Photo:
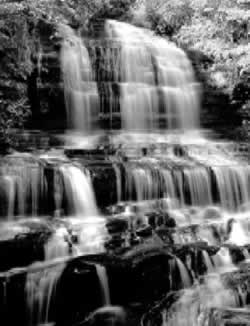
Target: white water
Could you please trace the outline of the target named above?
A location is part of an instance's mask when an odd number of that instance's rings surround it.
[[[68,234],[65,228],[61,227],[60,229],[59,227],[45,245],[45,260],[47,261],[58,258],[62,257],[66,257],[69,256],[69,245],[67,241]]]
[[[196,326],[207,325],[207,316],[206,312],[209,307],[217,307],[217,308],[225,306],[230,307],[236,307],[238,303],[238,299],[232,291],[225,288],[222,283],[218,275],[214,275],[207,278],[205,283],[201,285],[196,284],[193,288],[185,290],[183,295],[173,306],[166,319],[166,323],[161,325],[176,326]]]
[[[122,125],[123,129],[128,130],[146,130],[151,131],[155,128],[159,128],[159,117],[168,125],[168,129],[192,129],[198,127],[199,119],[199,104],[196,85],[194,80],[192,67],[185,53],[170,42],[154,35],[151,31],[133,26],[129,24],[112,20],[106,21],[106,33],[110,39],[113,39],[120,44],[121,48],[120,58],[121,66],[116,68],[120,70],[120,78],[116,81],[120,83],[121,95],[120,101]]]
[[[225,247],[221,247],[219,251],[217,252],[215,256],[213,256],[213,261],[217,270],[227,271],[228,270],[232,270],[233,266],[234,267],[230,253],[228,248]]]
[[[183,285],[184,288],[189,288],[192,284],[192,282],[187,270],[187,269],[183,263],[180,259],[176,257],[176,263],[178,267]]]
[[[234,244],[234,245],[243,246],[249,243],[250,238],[249,237],[245,232],[240,222],[241,221],[235,221],[235,219],[232,223],[232,229],[229,237],[228,242]]]
[[[27,303],[28,313],[28,326],[36,326],[50,322],[49,313],[53,307],[52,303],[56,293],[57,287],[58,282],[65,267],[64,263],[59,263],[51,268],[41,269],[38,267],[40,271],[31,271],[27,273],[26,288]]]
[[[96,83],[93,79],[93,74],[91,68],[88,52],[80,36],[75,33],[69,26],[63,25],[59,25],[59,31],[63,39],[61,51],[61,67],[63,76],[64,86],[65,102],[67,111],[68,123],[68,127],[83,132],[91,132],[94,127],[94,121],[97,117],[98,111],[99,100]]]
[[[103,306],[110,306],[111,302],[110,295],[109,284],[107,272],[106,268],[104,266],[97,264],[96,265],[96,270],[99,281],[101,291],[103,302]]]
[[[60,167],[63,178],[66,194],[74,214],[74,218],[68,218],[67,223],[74,232],[78,239],[78,243],[73,246],[70,237],[68,230],[64,227],[57,228],[54,233],[45,246],[45,259],[49,261],[60,257],[66,258],[72,255],[92,254],[105,251],[103,246],[106,234],[105,222],[99,215],[95,200],[94,192],[92,187],[91,180],[87,172],[85,173],[78,167],[71,165],[64,165]],[[53,308],[53,299],[56,292],[57,285],[65,266],[62,262],[49,269],[50,268],[41,269],[40,273],[31,271],[27,276],[26,284],[27,302],[30,326],[34,326],[49,322],[49,310]],[[104,270],[100,266],[97,270],[102,288],[105,304],[109,304],[108,284],[107,277]],[[70,245],[74,247],[70,250]]]
[[[168,41],[158,38],[149,31],[118,22],[108,21],[106,25],[106,35],[119,43],[121,60],[120,66],[116,67],[115,82],[119,84],[122,127],[125,131],[138,131],[151,132],[155,129],[159,129],[162,122],[171,131],[177,128],[181,131],[198,129],[199,121],[199,111],[197,86],[194,81],[191,65],[184,52]],[[207,149],[207,145],[213,152],[206,155],[198,149],[194,154],[193,149],[182,157],[178,156],[173,149],[161,151],[151,159],[144,158],[130,165],[124,164],[126,172],[126,184],[129,200],[134,192],[137,202],[155,198],[165,197],[178,203],[173,213],[176,221],[190,222],[185,214],[179,210],[189,205],[202,207],[218,205],[231,212],[237,211],[241,205],[250,202],[250,169],[248,165],[239,163],[228,155],[216,150],[216,144],[200,137],[188,139],[189,145],[194,141]],[[87,49],[80,37],[68,27],[61,25],[60,29],[63,40],[61,52],[61,63],[68,120],[68,127],[86,133],[92,132],[98,116],[99,96]],[[64,165],[60,168],[63,178],[67,200],[71,207],[73,217],[70,222],[79,242],[74,247],[76,255],[103,252],[106,234],[105,223],[99,215],[89,174],[75,165]],[[236,305],[232,293],[223,287],[219,280],[207,279],[207,283],[186,291],[185,294],[175,306],[169,320],[164,314],[164,322],[169,326],[199,326],[204,306],[209,307],[211,302],[215,305]],[[26,288],[30,326],[49,322],[49,311],[57,285],[64,268],[62,264],[45,271],[28,273]],[[5,181],[8,200],[8,216],[14,215],[16,192],[18,199],[18,212],[24,215],[27,211],[25,204],[30,197],[32,213],[37,214],[38,208],[39,188],[37,174],[30,176],[30,170],[13,177],[6,176]],[[45,248],[46,259],[69,256],[69,248],[65,237],[68,235],[63,228],[56,231]],[[239,245],[249,244],[249,235],[238,222],[234,222],[227,242]],[[110,305],[110,297],[107,273],[104,267],[96,265],[104,305]],[[215,268],[233,268],[232,260],[228,248],[221,248],[214,259]],[[176,262],[184,288],[190,287],[192,282],[187,269],[180,259],[176,257]],[[122,198],[121,173],[116,168],[118,196],[118,201]],[[213,265],[206,251],[202,252],[208,272],[213,272]],[[56,211],[60,211],[62,200],[59,193],[56,196]],[[193,241],[192,236],[183,237],[183,243]],[[214,198],[213,182],[215,183],[218,198]],[[204,221],[209,219],[209,214],[203,214]],[[114,59],[110,53],[110,61]],[[177,136],[177,144],[181,140]],[[213,220],[220,217],[212,216]]]
[[[5,211],[1,212],[8,217],[8,220],[13,220],[15,216],[37,216],[39,211],[39,199],[43,196],[46,191],[44,183],[44,172],[42,167],[37,164],[37,162],[33,162],[33,158],[27,155],[27,157],[30,161],[25,162],[25,154],[20,154],[20,157],[10,156],[7,164],[0,168],[0,173],[3,175],[0,177],[1,187],[1,197],[6,204]]]
[[[86,173],[85,173],[78,167],[71,165],[67,165],[69,166],[64,165],[60,169],[62,173],[64,181],[66,193],[67,193],[67,198],[71,198],[72,209],[76,217],[84,217],[97,216],[99,215],[96,203],[94,192],[92,185],[90,176]]]
[[[207,269],[207,273],[215,272],[214,271],[214,267],[212,263],[211,259],[206,250],[202,250],[202,254],[204,261],[205,264]]]
[[[241,205],[250,202],[250,169],[246,165],[234,167],[224,166],[211,166],[211,168],[203,167],[199,166],[198,162],[194,162],[193,165],[187,168],[183,167],[179,170],[177,158],[169,161],[169,166],[164,166],[164,160],[163,159],[151,161],[147,158],[143,163],[141,159],[132,164],[130,163],[124,163],[126,175],[126,180],[128,200],[133,199],[134,189],[137,201],[148,200],[155,198],[168,197],[174,200],[178,200],[180,204],[179,207],[183,207],[187,205],[205,207],[209,205],[219,205],[226,209],[233,211],[239,210]],[[187,162],[182,163],[187,165]]]
[[[73,254],[77,255],[88,254],[96,254],[104,251],[104,243],[107,236],[106,222],[105,218],[101,216],[98,210],[95,197],[94,191],[89,173],[87,170],[83,170],[76,166],[70,165],[64,165],[59,168],[62,174],[65,191],[68,203],[72,216],[65,219],[65,221],[77,237],[77,244],[74,245],[73,250]],[[51,241],[58,241],[57,247],[59,256],[61,249],[63,253],[65,244],[62,243],[65,242],[64,234],[55,234]],[[69,234],[67,238],[70,238]]]

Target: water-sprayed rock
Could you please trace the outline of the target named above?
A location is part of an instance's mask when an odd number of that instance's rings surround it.
[[[126,314],[122,307],[109,306],[111,307],[104,307],[97,310],[89,317],[87,321],[82,324],[78,325],[87,326],[125,326],[126,324]]]
[[[220,219],[222,215],[221,214],[221,210],[217,207],[208,207],[204,210],[202,218],[206,220],[214,219],[217,220],[215,219]]]

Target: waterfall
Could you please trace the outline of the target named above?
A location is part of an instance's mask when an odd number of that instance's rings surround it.
[[[78,36],[69,26],[63,25],[59,25],[59,31],[62,36],[61,61],[61,68],[63,77],[64,85],[65,102],[67,111],[68,123],[68,127],[83,132],[91,132],[94,127],[94,121],[97,117],[99,100],[96,83],[93,79],[93,75],[90,63],[88,52],[80,36]]]
[[[250,255],[248,249],[247,248],[243,248],[242,252],[244,256],[245,260],[249,260],[250,259]]]
[[[195,285],[193,288],[185,290],[184,294],[180,298],[172,307],[168,314],[167,320],[164,326],[166,325],[171,326],[193,326],[208,325],[206,320],[207,316],[206,311],[210,307],[217,307],[217,308],[225,306],[230,307],[237,307],[238,303],[238,299],[233,291],[229,289],[225,288],[221,281],[219,276],[212,274],[212,276],[207,278],[204,284],[200,285]]]
[[[58,283],[66,264],[60,263],[50,268],[47,268],[36,271],[31,270],[27,275],[26,286],[27,305],[28,311],[28,326],[38,326],[42,324],[50,323],[50,312],[53,306],[53,301],[55,298]],[[36,266],[39,268],[39,265],[33,265]]]
[[[218,271],[218,269],[227,270],[227,269],[231,270],[234,265],[233,264],[231,256],[228,248],[224,247],[222,247],[216,254],[216,255],[212,257],[215,267]]]
[[[235,268],[230,253],[231,247],[249,245],[249,231],[244,226],[244,220],[249,214],[240,216],[240,210],[250,202],[250,168],[248,163],[235,159],[230,151],[217,144],[202,137],[199,131],[199,106],[198,85],[195,81],[192,66],[185,53],[173,43],[157,36],[148,30],[132,26],[127,23],[107,20],[102,39],[91,40],[82,37],[81,33],[61,24],[58,29],[61,36],[60,60],[68,124],[68,128],[86,136],[97,130],[96,122],[108,113],[111,128],[119,115],[121,122],[122,136],[117,140],[113,131],[105,139],[92,134],[99,146],[93,150],[89,143],[89,137],[83,138],[89,149],[83,148],[65,150],[62,162],[60,157],[50,159],[29,157],[20,167],[13,159],[0,168],[0,201],[4,202],[3,215],[11,219],[15,216],[31,216],[53,215],[54,219],[46,218],[46,227],[30,237],[14,236],[10,240],[11,251],[15,249],[11,241],[16,241],[18,250],[26,250],[26,244],[32,248],[28,253],[33,258],[44,243],[45,263],[27,267],[26,286],[25,290],[29,326],[38,326],[53,322],[56,304],[57,290],[68,259],[74,258],[77,263],[71,272],[78,276],[73,280],[85,280],[85,261],[94,261],[104,309],[111,305],[109,277],[106,268],[98,263],[99,259],[111,259],[113,267],[119,259],[115,272],[124,275],[132,267],[132,275],[144,275],[143,281],[163,274],[171,291],[184,287],[184,294],[172,307],[170,313],[164,310],[161,316],[165,326],[197,326],[202,324],[204,310],[212,306],[237,305],[231,292],[222,283],[218,274]],[[125,207],[125,212],[101,217],[97,204],[90,173],[98,173],[95,184],[102,184],[96,193],[104,195],[104,202],[116,200]],[[167,250],[168,264],[150,267],[148,261],[144,264],[144,258],[153,259]],[[84,316],[85,308],[73,301],[81,311],[72,311],[72,319]],[[42,78],[43,51],[38,57],[38,79]],[[205,265],[208,275],[199,279],[199,261]],[[137,298],[137,289],[130,289],[125,297]],[[240,249],[246,260],[250,257],[247,248]],[[157,300],[158,289],[153,289],[152,298]],[[117,151],[110,146],[117,143],[121,145]],[[121,138],[127,145],[125,150],[120,143]],[[9,242],[2,238],[3,245],[9,246]],[[220,248],[212,258],[209,254]],[[107,175],[113,166],[112,177]],[[24,237],[24,247],[19,246]],[[5,284],[4,293],[10,288]],[[168,134],[159,131],[168,129]],[[89,276],[88,281],[96,280]],[[91,298],[87,305],[92,306]],[[122,200],[130,202],[123,205]],[[140,285],[138,291],[144,292]],[[7,303],[9,294],[5,294]],[[216,279],[211,277],[216,272]],[[116,188],[117,196],[113,195]],[[184,256],[186,261],[179,259]],[[165,275],[167,269],[170,275]]]
[[[121,172],[119,166],[118,166],[115,164],[113,164],[114,172],[115,170],[116,180],[116,185],[117,199],[118,204],[121,201],[122,197],[122,179]]]
[[[181,129],[192,129],[198,127],[199,113],[198,97],[191,65],[184,52],[178,48],[172,43],[154,35],[151,31],[133,26],[127,23],[108,20],[106,23],[106,33],[109,38],[114,40],[120,45],[120,60],[116,60],[121,64],[117,68],[120,73],[116,81],[120,86],[120,104],[122,127],[126,130],[138,130],[151,131],[156,128],[160,128],[160,119],[170,129],[180,128]]]
[[[73,206],[71,207],[75,215],[79,217],[83,217],[98,216],[98,211],[95,199],[95,197],[90,177],[87,173],[85,173],[78,167],[71,165],[65,165],[60,167],[60,171],[62,172],[65,188],[66,193],[70,203]]]
[[[178,267],[180,274],[182,283],[184,288],[189,288],[192,284],[192,282],[187,269],[181,260],[177,257],[176,258],[176,263]]]
[[[228,242],[234,244],[234,245],[243,246],[249,243],[249,238],[245,232],[244,228],[243,227],[239,221],[233,220],[231,224],[231,233],[230,231]]]
[[[179,207],[183,207],[188,205],[204,207],[208,205],[219,205],[231,211],[238,211],[241,205],[250,202],[250,171],[249,167],[245,165],[236,167],[224,166],[200,166],[198,162],[193,162],[193,166],[180,168],[178,166],[166,167],[163,160],[160,159],[153,162],[148,161],[143,163],[139,160],[132,163],[124,163],[126,183],[126,191],[128,200],[136,199],[138,201],[169,197],[167,198],[179,201]]]
[[[250,201],[250,170],[249,166],[213,166],[212,169],[215,175],[216,180],[218,187],[219,195],[219,199],[223,207],[227,207],[230,209],[235,209],[239,208],[242,203],[246,203]]]
[[[104,266],[97,264],[96,266],[96,270],[99,282],[102,295],[103,303],[104,306],[109,306],[111,303],[110,297],[109,284],[107,272],[106,268]]]
[[[15,194],[15,179],[12,179],[14,178],[10,176],[6,176],[3,178],[3,182],[5,189],[6,193],[7,205],[7,215],[9,219],[13,217],[14,216],[14,212]]]
[[[210,273],[214,271],[214,269],[211,259],[206,250],[202,250],[202,254],[203,258],[207,271],[207,273]]]
[[[98,211],[92,186],[90,177],[87,172],[85,173],[78,167],[71,165],[62,165],[59,169],[62,174],[66,195],[73,212],[74,212],[74,219],[80,218],[83,224],[77,221],[79,230],[77,234],[78,242],[75,246],[74,250],[77,255],[84,254],[91,254],[103,251],[103,244],[106,233],[105,223],[102,218],[98,218]],[[60,263],[50,268],[46,268],[38,272],[30,271],[27,276],[26,284],[27,302],[30,326],[35,326],[40,324],[49,322],[49,313],[53,306],[53,300],[55,296],[58,282],[65,267],[65,263]],[[72,254],[69,247],[70,235],[64,226],[56,229],[54,233],[45,246],[45,259],[49,261],[60,257],[65,258]],[[106,271],[102,266],[97,266],[97,272],[103,294],[104,302],[107,306],[110,302],[108,288],[108,283]]]
[[[69,256],[69,243],[65,240],[67,240],[68,234],[65,228],[61,227],[62,228],[58,228],[52,236],[45,245],[45,260],[47,261],[62,257],[66,257]]]
[[[39,212],[44,209],[40,205],[45,196],[46,192],[44,173],[43,168],[36,162],[25,162],[25,157],[21,157],[15,158],[14,156],[9,158],[9,162],[0,169],[1,191],[0,198],[1,196],[1,207],[2,211],[1,214],[11,220],[16,216],[37,216]]]
[[[197,167],[196,169],[184,169],[184,178],[186,181],[186,185],[188,190],[190,194],[191,204],[200,206],[209,205],[213,203],[212,194],[211,179],[207,170],[206,169]]]

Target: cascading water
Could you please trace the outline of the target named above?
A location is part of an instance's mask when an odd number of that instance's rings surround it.
[[[149,31],[124,23],[108,20],[106,24],[104,46],[100,46],[98,56],[91,55],[97,43],[91,48],[90,40],[84,40],[69,27],[60,25],[59,30],[62,37],[61,64],[68,121],[68,127],[86,134],[92,132],[100,115],[99,108],[107,105],[111,122],[119,110],[123,130],[136,136],[125,140],[128,145],[120,156],[110,158],[102,147],[96,154],[103,153],[102,167],[111,164],[116,173],[117,201],[132,201],[133,210],[127,209],[123,215],[118,228],[130,228],[125,231],[133,233],[131,244],[127,233],[124,246],[138,244],[140,234],[149,232],[147,210],[160,209],[162,224],[172,221],[172,225],[167,225],[167,235],[175,234],[170,247],[175,249],[193,242],[202,242],[201,259],[209,275],[202,285],[197,279],[192,262],[185,263],[171,252],[173,258],[170,263],[170,289],[174,289],[174,270],[178,269],[183,288],[191,287],[193,280],[197,283],[192,289],[185,291],[183,296],[173,307],[169,316],[163,312],[163,324],[176,326],[181,325],[200,325],[199,320],[203,318],[204,307],[211,307],[210,300],[219,307],[225,304],[236,306],[236,300],[221,282],[218,274],[215,279],[211,278],[211,273],[234,269],[229,247],[249,245],[250,233],[243,227],[247,215],[240,214],[243,206],[250,202],[250,169],[247,163],[234,158],[230,151],[218,149],[216,143],[202,138],[198,131],[198,138],[188,138],[189,132],[199,128],[199,107],[198,92],[190,62],[184,52],[171,43],[154,35]],[[48,196],[52,197],[51,209],[45,212],[58,218],[54,231],[44,246],[46,263],[60,257],[63,262],[38,271],[32,268],[27,272],[26,289],[29,325],[35,326],[51,322],[51,311],[58,283],[66,265],[66,260],[80,255],[102,253],[106,250],[105,241],[108,236],[105,218],[100,216],[96,203],[91,177],[87,169],[80,169],[80,163],[70,163],[68,159],[61,164],[48,162],[43,166],[34,161],[29,167],[9,166],[0,171],[1,191],[0,197],[6,202],[4,215],[10,219],[15,215],[38,216]],[[103,266],[95,264],[104,305],[110,305],[110,294],[107,272]],[[107,62],[106,71],[95,69],[94,60]],[[163,127],[167,127],[173,138],[155,133]],[[151,137],[139,136],[134,132],[155,132]],[[191,248],[192,255],[197,259],[198,245]],[[215,248],[212,256],[204,249],[207,245]],[[125,240],[114,231],[116,243]],[[241,248],[244,258],[250,258],[247,249]],[[157,221],[155,236],[162,231]],[[82,163],[89,165],[89,156],[85,162],[84,151]],[[161,240],[157,238],[161,249],[165,249]],[[147,228],[136,229],[138,224]],[[132,142],[137,137],[136,145]],[[105,95],[101,94],[103,87]],[[106,92],[110,98],[105,98]]]
[[[181,325],[194,326],[207,325],[208,321],[209,307],[221,307],[225,305],[229,307],[238,307],[238,299],[233,291],[226,289],[217,275],[212,275],[214,276],[209,277],[203,285],[196,285],[192,288],[185,291],[183,295],[173,306],[168,314],[168,319],[166,316],[165,319],[166,323],[161,325],[176,326],[183,326]]]
[[[65,25],[60,25],[59,31],[63,39],[61,53],[61,66],[63,77],[64,85],[65,101],[68,119],[68,127],[78,131],[90,133],[94,127],[94,121],[98,113],[98,109],[99,101],[96,83],[93,79],[93,75],[90,63],[88,52],[80,36],[76,35],[74,31],[69,27]]]
[[[202,249],[202,253],[205,265],[206,265],[207,271],[209,273],[213,272],[214,270],[214,269],[211,259],[208,254],[207,251],[203,250]]]
[[[43,166],[42,168],[37,161],[32,161],[32,158],[10,156],[9,163],[0,168],[1,192],[1,201],[2,203],[1,208],[2,210],[0,214],[3,216],[7,216],[10,221],[16,216],[36,216],[40,213],[44,213],[41,204],[46,197],[46,185]]]
[[[204,207],[208,205],[218,204],[224,208],[233,211],[239,210],[241,205],[250,201],[250,168],[246,165],[236,167],[222,166],[210,167],[200,166],[199,162],[193,162],[193,166],[187,167],[181,167],[175,163],[168,166],[163,160],[157,160],[153,162],[149,160],[142,163],[138,160],[132,164],[128,163],[124,164],[126,175],[126,191],[128,200],[134,199],[138,201],[143,200],[149,200],[154,198],[165,197],[179,201],[179,206],[182,207],[187,205]],[[120,194],[120,181],[117,190]]]
[[[230,253],[228,248],[222,247],[213,258],[214,265],[215,265],[217,269],[231,269],[233,266],[232,257],[231,259]]]
[[[90,178],[87,172],[85,173],[78,167],[71,165],[62,165],[59,170],[61,172],[67,198],[72,212],[74,216],[71,220],[71,229],[76,224],[77,245],[76,243],[72,249],[73,244],[71,241],[69,232],[66,227],[57,228],[54,233],[45,246],[45,260],[50,261],[60,258],[64,260],[71,255],[75,255],[99,253],[103,251],[103,245],[106,234],[105,222],[99,215],[95,200]],[[49,322],[49,314],[50,310],[53,305],[53,299],[56,294],[57,286],[66,264],[62,261],[57,264],[50,269],[45,268],[44,270],[37,272],[32,271],[28,273],[26,283],[27,300],[29,325],[34,326]],[[105,304],[109,304],[108,284],[105,270],[100,266],[97,270],[101,285]]]
[[[66,196],[69,200],[69,209],[73,217],[67,219],[71,221],[71,226],[75,231],[77,235],[77,243],[74,248],[76,254],[92,254],[102,252],[104,251],[104,243],[107,236],[107,232],[104,218],[99,213],[96,203],[94,191],[89,173],[87,170],[83,171],[77,166],[68,165],[60,167],[65,187]]]
[[[103,306],[108,306],[111,304],[110,295],[109,284],[108,279],[107,272],[105,267],[97,264],[96,266],[96,270],[100,285],[101,292],[102,294]]]
[[[26,287],[27,304],[28,312],[28,326],[37,326],[49,323],[51,320],[50,315],[52,304],[56,294],[57,286],[63,271],[65,267],[65,263],[60,263],[48,269],[44,269],[37,271],[30,271],[27,276]],[[37,267],[35,264],[33,268]]]
[[[73,214],[79,217],[84,217],[99,216],[95,200],[94,191],[93,192],[90,176],[82,171],[79,167],[68,165],[70,166],[62,166],[60,169],[62,173],[65,186],[65,190],[67,194],[67,198],[71,198],[71,202],[72,206]]]
[[[185,288],[189,288],[192,284],[192,282],[187,270],[187,269],[183,263],[179,258],[176,258],[176,263],[178,267],[181,278],[182,284],[183,282],[183,287]]]
[[[120,106],[122,126],[127,131],[137,130],[146,131],[151,131],[160,126],[160,120],[162,119],[169,129],[179,128],[182,129],[192,129],[198,127],[199,113],[196,87],[191,66],[184,52],[177,48],[174,44],[156,36],[150,31],[135,27],[126,23],[110,20],[106,22],[106,32],[109,38],[114,39],[120,46],[120,57],[121,66],[116,68],[120,71],[119,78],[114,81],[120,83]]]

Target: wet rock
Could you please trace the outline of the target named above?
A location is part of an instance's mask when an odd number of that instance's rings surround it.
[[[156,233],[165,244],[172,244],[176,243],[174,241],[174,237],[173,230],[170,229],[163,226],[159,227],[157,227],[155,231],[156,231]]]
[[[176,222],[173,216],[167,212],[155,211],[157,212],[154,212],[146,214],[146,215],[148,219],[148,223],[154,228],[164,225],[164,226],[169,228],[174,227],[172,228],[176,227]]]
[[[148,221],[149,225],[153,228],[156,228],[158,224],[158,215],[157,215],[154,213],[149,213],[151,214],[146,214],[147,219],[148,217]]]
[[[229,249],[232,260],[233,263],[236,264],[236,265],[245,260],[246,257],[245,256],[242,248],[240,247],[239,247],[232,245],[228,245]]]
[[[187,222],[187,218],[184,213],[179,210],[169,210],[168,213],[168,218],[175,221],[176,224],[179,225]]]
[[[151,226],[145,226],[145,227],[140,229],[136,231],[136,233],[138,236],[143,238],[148,237],[152,235],[152,230]]]
[[[163,313],[161,312],[166,311],[168,311],[181,296],[183,294],[182,291],[178,291],[174,292],[175,291],[171,292],[167,295],[159,302],[154,307],[150,309],[150,311],[147,310],[143,315],[141,319],[141,325],[144,326],[148,326],[155,325],[159,326],[163,325],[164,321],[163,318],[165,317]]]
[[[130,243],[132,246],[137,245],[141,242],[141,239],[136,234],[132,233],[130,236],[130,240],[129,238]]]
[[[12,268],[21,267],[26,266],[36,261],[40,261],[44,260],[45,253],[44,251],[44,247],[52,233],[52,228],[45,222],[33,221],[25,221],[27,222],[15,223],[7,223],[1,225],[0,246],[0,255],[1,263],[0,270],[1,272],[6,271]]]
[[[129,224],[128,220],[126,218],[120,217],[114,217],[109,219],[106,225],[107,228],[109,233],[111,234],[118,233],[123,233],[128,230]]]
[[[118,234],[116,234],[112,236],[112,238],[105,243],[105,247],[109,250],[113,250],[116,251],[125,246],[126,244],[126,238]]]
[[[248,305],[250,304],[250,277],[249,279],[250,272],[250,268],[249,263],[245,262],[242,262],[238,267],[237,269],[233,268],[227,272],[223,273],[221,276],[222,281],[225,286],[233,290],[238,296],[240,301],[243,306]]]
[[[113,204],[117,202],[117,198],[116,177],[115,172],[113,167],[111,163],[103,165],[96,163],[98,164],[90,164],[88,167],[90,171],[92,179],[92,181],[95,192],[97,203],[98,206],[102,208],[106,207]]]
[[[220,219],[222,217],[220,209],[216,207],[209,207],[205,209],[202,215],[203,219],[208,219],[206,220],[213,219]]]
[[[107,159],[109,155],[113,155],[115,154],[115,150],[109,146],[104,148],[88,149],[73,149],[75,148],[69,149],[65,149],[64,151],[65,155],[69,157],[70,158],[74,158],[78,157],[87,159],[92,160],[99,160],[101,161]]]
[[[175,226],[177,225],[176,222],[173,217],[169,216],[170,215],[166,213],[166,214],[163,215],[164,219],[164,223],[166,227],[171,228],[177,227]]]
[[[89,320],[83,323],[78,325],[87,326],[125,326],[126,324],[126,314],[122,307],[109,306],[111,307],[106,307],[100,308],[93,313],[88,319]]]
[[[104,210],[107,215],[115,215],[119,214],[124,213],[124,212],[126,208],[126,203],[118,203],[118,204],[106,207]]]
[[[173,148],[174,154],[178,157],[183,157],[188,155],[186,150],[184,146],[176,144]]]
[[[132,291],[133,299],[137,302],[149,302],[149,298],[153,299],[161,296],[164,292],[168,292],[170,288],[170,282],[169,275],[170,271],[169,262],[173,257],[166,252],[154,249],[145,248],[139,255],[138,251],[136,255],[132,261],[133,262],[132,283],[131,285],[134,290]]]

